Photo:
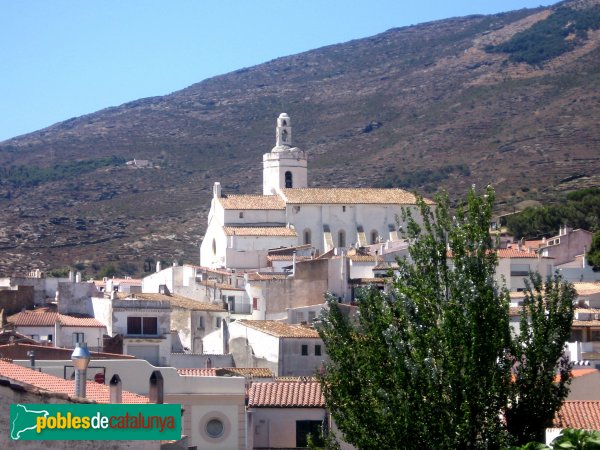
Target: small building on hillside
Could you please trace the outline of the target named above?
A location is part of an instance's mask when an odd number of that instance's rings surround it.
[[[106,332],[106,327],[103,323],[91,316],[62,314],[58,313],[55,308],[44,307],[33,310],[23,311],[8,317],[8,321],[14,328],[18,332],[29,337],[35,341],[53,345],[57,347],[75,348],[76,344],[86,342],[92,350],[102,351],[103,345],[103,337]]]
[[[158,294],[118,294],[113,292],[102,298],[93,298],[94,317],[106,326],[109,336],[123,335],[123,353],[138,357],[158,366],[164,366],[169,364],[171,349],[171,335],[170,331],[171,311],[171,306],[169,301]]]
[[[266,367],[278,376],[313,376],[327,358],[323,342],[314,328],[303,325],[295,325],[269,320],[239,320],[229,324],[229,349],[234,358],[235,365],[241,367]]]

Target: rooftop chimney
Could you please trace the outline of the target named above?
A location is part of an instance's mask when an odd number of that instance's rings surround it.
[[[120,378],[117,374],[114,374],[109,383],[110,395],[110,403],[122,403],[122,382]]]
[[[151,403],[162,404],[164,403],[164,381],[162,375],[159,371],[153,371],[150,378],[149,398]]]

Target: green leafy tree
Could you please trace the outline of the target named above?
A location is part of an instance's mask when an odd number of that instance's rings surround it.
[[[407,214],[410,259],[398,261],[399,269],[389,292],[384,293],[372,288],[366,290],[359,299],[357,324],[352,324],[342,316],[334,299],[329,298],[329,312],[319,329],[331,360],[322,377],[324,393],[332,415],[347,440],[360,448],[449,448],[501,448],[506,438],[500,414],[508,399],[511,363],[507,356],[510,345],[507,292],[493,282],[497,258],[487,230],[495,193],[489,188],[484,196],[478,197],[473,189],[469,192],[466,205],[458,209],[454,218],[450,215],[447,196],[439,197],[435,209],[420,201],[421,217],[419,221]],[[453,256],[449,262],[447,248]]]
[[[600,270],[600,229],[593,235],[591,247],[587,255],[588,264],[592,265],[595,271]]]
[[[322,315],[319,332],[326,345],[330,361],[319,376],[328,407],[345,440],[360,448],[397,449],[431,448],[442,449],[506,448],[512,440],[502,417],[515,397],[511,379],[515,349],[524,350],[513,343],[510,330],[508,292],[494,281],[497,259],[488,231],[494,197],[493,189],[488,188],[484,196],[478,196],[473,189],[468,193],[466,203],[451,216],[446,195],[439,197],[435,209],[419,200],[420,217],[406,213],[407,237],[411,240],[409,258],[397,261],[399,266],[386,293],[372,287],[364,290],[358,298],[358,314],[351,320],[342,314],[335,298],[327,297],[329,309]],[[542,362],[554,368],[557,359]]]
[[[520,334],[514,341],[512,353],[515,357],[514,382],[510,384],[512,392],[510,406],[505,413],[509,432],[522,444],[532,441],[544,441],[545,429],[551,426],[555,414],[568,394],[571,368],[568,358],[564,356],[564,344],[570,337],[576,292],[572,285],[562,281],[557,274],[544,282],[539,274],[531,274],[527,283],[520,323]]]

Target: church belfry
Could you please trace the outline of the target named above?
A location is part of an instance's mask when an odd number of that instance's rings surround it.
[[[291,118],[285,113],[281,113],[277,120],[276,135],[276,147],[281,147],[285,146],[290,147],[292,146],[292,135]]]
[[[276,130],[276,139],[275,146],[270,153],[263,154],[263,195],[271,195],[284,188],[307,188],[307,160],[305,152],[295,147],[292,147],[292,131],[291,120],[288,114],[282,112],[277,119]]]

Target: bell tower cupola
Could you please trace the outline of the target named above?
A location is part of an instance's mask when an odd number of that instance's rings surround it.
[[[292,133],[291,120],[287,113],[281,113],[277,120],[276,133],[276,147],[286,147],[288,148],[292,146]]]
[[[292,147],[292,129],[290,116],[285,113],[281,113],[277,119],[276,128],[276,139],[275,146],[270,152],[263,155],[263,195],[273,195],[282,189],[291,188],[307,188],[307,160],[305,152],[296,147]]]

